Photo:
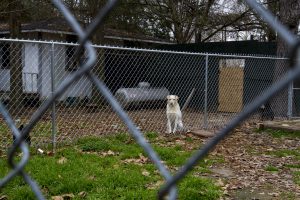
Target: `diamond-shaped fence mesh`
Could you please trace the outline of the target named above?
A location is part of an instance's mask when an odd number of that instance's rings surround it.
[[[208,129],[214,132],[220,129],[239,112],[272,84],[287,66],[287,59],[269,57],[242,55],[225,55],[133,49],[117,47],[95,46],[97,53],[97,61],[92,70],[98,77],[102,79],[124,108],[138,128],[144,132],[154,131],[162,134],[166,134],[166,116],[165,111],[167,94],[175,94],[179,96],[179,102],[183,110],[183,120],[186,130]],[[22,93],[16,93],[12,86],[14,77],[10,61],[6,61],[5,56],[10,53],[9,48],[2,52],[2,67],[0,72],[1,82],[1,100],[11,112],[19,125],[28,123],[32,114],[56,89],[65,79],[69,79],[85,58],[83,54],[78,62],[74,57],[76,45],[65,43],[33,41],[20,42],[0,39],[2,47],[14,45],[24,56],[17,58],[21,64],[22,77],[18,77],[22,82]],[[127,132],[127,128],[107,103],[88,77],[82,76],[77,80],[57,99],[55,103],[39,121],[31,134],[32,146],[48,146],[55,142],[59,145],[73,142],[80,137]],[[269,103],[276,117],[288,117],[288,91],[281,92],[282,98],[278,97]],[[9,129],[3,129],[4,138],[1,146],[8,147],[12,141]],[[256,121],[262,117],[259,109],[251,119]]]
[[[96,28],[114,5],[116,1],[109,1],[85,32],[79,26],[75,19],[60,1],[53,1],[66,18],[75,32],[79,35],[79,44],[8,39],[0,39],[0,110],[2,114],[0,120],[0,153],[2,154],[8,149],[8,160],[12,168],[11,172],[0,181],[0,188],[18,174],[29,184],[38,199],[44,199],[38,186],[24,171],[24,167],[28,161],[28,148],[25,143],[30,135],[31,145],[38,147],[62,145],[73,142],[80,137],[127,132],[131,133],[166,179],[166,183],[159,192],[160,199],[171,191],[169,199],[176,199],[176,183],[204,156],[235,127],[244,120],[260,120],[297,117],[300,112],[297,105],[300,85],[297,81],[293,82],[300,73],[300,69],[296,66],[289,71],[289,59],[282,58],[247,55],[224,55],[199,53],[176,52],[156,50],[135,49],[92,45],[87,41]],[[196,152],[178,172],[172,176],[162,163],[150,144],[146,141],[141,133],[152,131],[166,135],[166,97],[170,94],[177,94],[183,113],[184,131],[204,129],[216,132],[216,136],[211,139],[203,148]],[[290,46],[297,45],[295,38],[265,10],[253,1],[246,1],[285,39]],[[18,146],[23,153],[20,163],[14,163],[13,158]],[[23,124],[23,129],[17,130]],[[77,50],[84,47],[84,51]]]

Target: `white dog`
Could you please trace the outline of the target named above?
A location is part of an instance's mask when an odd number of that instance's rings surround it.
[[[168,122],[167,123],[168,128],[167,132],[170,133],[174,133],[178,130],[182,130],[183,129],[182,116],[182,115],[178,101],[179,97],[175,95],[168,95],[167,98],[167,111],[166,109],[167,118]]]

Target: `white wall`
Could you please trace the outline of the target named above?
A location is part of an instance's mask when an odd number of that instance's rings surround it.
[[[92,93],[92,84],[90,80],[85,76],[82,76],[79,80],[75,81],[70,87],[70,89],[69,87],[65,93],[64,92],[63,98],[72,97],[80,97],[82,98],[86,96],[91,97]],[[69,79],[71,78],[71,74],[70,72],[66,72],[65,75],[65,79]]]
[[[39,56],[39,48],[38,44],[29,43],[25,43],[23,51],[24,56],[23,65],[23,71],[22,69],[23,75],[23,91],[27,93],[36,93],[38,90],[38,76]]]
[[[42,45],[41,52],[40,50],[41,56],[40,54],[41,60],[41,71],[40,69],[41,77],[41,81],[42,85],[40,93],[42,98],[47,98],[51,96],[51,51],[51,45]],[[66,58],[66,46],[62,45],[54,45],[54,85],[57,89],[61,83],[65,80],[69,79],[73,72],[69,72],[64,69],[67,63]],[[68,97],[80,97],[82,98],[86,96],[91,97],[92,91],[92,85],[90,81],[85,77],[81,77],[81,78],[73,83],[62,95],[58,100],[64,100]]]
[[[0,69],[0,91],[2,91],[6,92],[10,90],[10,70],[6,69]]]
[[[41,98],[45,99],[51,96],[51,81],[50,66],[51,62],[50,58],[51,54],[50,53],[51,45],[49,44],[41,44],[40,47],[39,54],[40,60],[39,67],[40,65],[39,74],[39,83],[41,84],[39,89],[40,95]]]
[[[52,44],[43,44],[25,43],[23,49],[22,55],[23,75],[23,88],[25,92],[30,93],[34,93],[38,92],[41,98],[45,99],[50,97],[52,93],[51,82],[52,84],[51,75],[51,53]],[[54,75],[54,87],[58,88],[61,83],[65,80],[70,79],[73,72],[65,71],[66,59],[66,45],[54,45],[54,55],[53,59]],[[92,83],[83,75],[79,80],[75,81],[64,93],[58,100],[64,100],[68,97],[79,97],[83,98],[87,96],[91,98],[92,92]],[[10,70],[6,69],[0,69],[0,91],[10,91]]]
[[[27,93],[36,92],[37,92],[37,82],[38,66],[38,45],[36,44],[25,43],[22,49],[22,57],[18,59],[22,59],[22,63],[23,69],[22,68],[23,78],[22,76],[23,82],[23,91]],[[6,92],[10,91],[10,70],[8,69],[0,69],[0,90]]]

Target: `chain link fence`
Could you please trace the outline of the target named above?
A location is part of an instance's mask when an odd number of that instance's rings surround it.
[[[157,132],[165,135],[167,121],[165,111],[167,94],[175,94],[179,96],[179,102],[183,110],[183,121],[186,129],[191,130],[205,129],[215,132],[221,128],[255,98],[271,85],[278,70],[284,70],[287,64],[287,60],[282,58],[242,55],[224,55],[163,51],[115,47],[95,46],[97,53],[97,60],[92,72],[102,79],[122,105],[138,128],[144,132]],[[86,58],[85,53],[77,62],[74,57],[77,44],[39,41],[24,41],[5,39],[0,39],[1,57],[0,83],[1,87],[1,99],[19,125],[28,123],[32,115],[41,104],[54,93],[56,89],[65,79],[69,79],[72,74]],[[55,143],[60,144],[71,143],[80,137],[124,132],[128,131],[126,127],[103,98],[87,77],[83,76],[71,85],[56,101],[35,127],[31,134],[32,146],[48,146]],[[276,117],[288,117],[288,98],[287,94],[284,98],[270,104]],[[8,127],[1,129],[3,137],[1,146],[6,148],[12,143],[11,134]],[[20,66],[21,74],[16,75],[12,68],[13,63],[10,61],[16,59]],[[17,87],[14,79],[21,79],[22,93],[16,93],[13,87]],[[20,51],[23,56],[8,58],[12,51]],[[258,111],[251,119],[260,120],[262,112]],[[6,126],[2,118],[2,127]]]
[[[300,75],[300,67],[295,67],[288,71],[287,66],[299,64],[297,60],[291,64],[285,59],[268,57],[226,55],[219,55],[131,49],[124,48],[92,46],[88,39],[114,6],[116,1],[109,1],[86,30],[82,30],[70,11],[58,0],[53,0],[54,4],[65,17],[73,29],[79,36],[79,45],[50,42],[39,42],[1,39],[1,64],[0,79],[1,101],[0,105],[1,119],[1,149],[6,149],[8,145],[12,143],[12,134],[17,138],[8,153],[8,161],[12,169],[7,175],[0,180],[0,188],[19,174],[31,188],[38,199],[44,199],[38,185],[29,177],[24,168],[29,159],[29,152],[24,140],[30,134],[32,138],[32,142],[35,146],[52,144],[54,149],[56,143],[69,142],[79,137],[89,135],[109,134],[117,132],[129,131],[144,150],[166,180],[166,184],[160,189],[159,196],[160,200],[170,192],[169,199],[176,199],[177,194],[176,183],[184,177],[188,171],[239,124],[253,114],[262,117],[261,105],[271,110],[265,117],[290,117],[298,111],[294,106],[297,95],[293,92],[298,85],[293,86],[292,82]],[[146,141],[141,132],[154,131],[164,134],[166,128],[165,107],[165,94],[177,94],[180,98],[180,103],[183,108],[183,124],[189,129],[202,129],[217,130],[217,134],[192,156],[182,168],[172,176],[164,166],[150,144]],[[296,56],[299,44],[293,35],[256,1],[246,0],[249,5],[255,9],[292,48],[291,55],[293,61]],[[15,163],[14,156],[19,146],[23,154],[20,162]],[[24,129],[18,130],[16,123],[25,124]],[[120,101],[121,106],[117,103],[116,98]]]

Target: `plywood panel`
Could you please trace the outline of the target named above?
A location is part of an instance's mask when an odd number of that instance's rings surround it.
[[[244,76],[244,72],[243,68],[237,67],[225,67],[220,69],[219,86],[219,104],[218,111],[223,112],[239,112],[242,110],[243,106],[243,88]]]

